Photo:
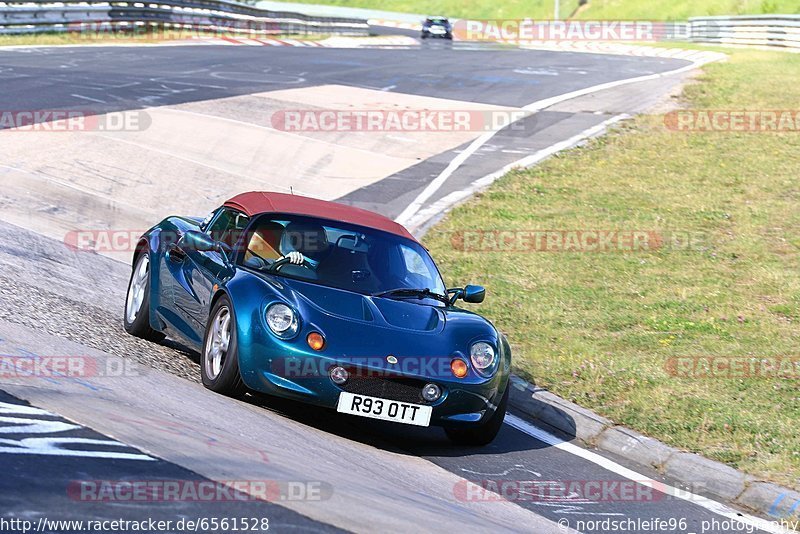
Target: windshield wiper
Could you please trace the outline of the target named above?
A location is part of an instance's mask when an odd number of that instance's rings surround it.
[[[431,298],[442,302],[448,305],[450,304],[450,299],[444,295],[436,293],[427,288],[422,289],[416,288],[397,288],[371,294],[372,297],[403,296],[414,296],[420,298]]]

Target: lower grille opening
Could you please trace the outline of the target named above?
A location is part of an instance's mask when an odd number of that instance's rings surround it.
[[[345,392],[415,404],[428,404],[422,397],[422,388],[426,383],[417,379],[396,377],[386,377],[372,376],[356,368],[347,368],[351,376],[346,383],[340,386]]]

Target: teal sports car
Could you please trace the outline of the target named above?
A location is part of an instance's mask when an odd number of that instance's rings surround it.
[[[124,314],[124,328],[132,335],[156,341],[170,335],[200,352],[203,385],[221,394],[239,397],[250,390],[283,397],[352,415],[418,426],[441,426],[454,443],[477,446],[492,442],[502,424],[508,401],[511,352],[507,340],[486,318],[457,306],[458,302],[481,303],[486,291],[478,285],[447,289],[430,253],[402,226],[379,214],[328,201],[277,193],[249,192],[230,199],[204,219],[172,215],[146,232],[136,247]]]

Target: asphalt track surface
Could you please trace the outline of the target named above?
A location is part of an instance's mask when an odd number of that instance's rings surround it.
[[[48,109],[72,109],[97,113],[210,102],[229,97],[326,85],[340,85],[386,92],[518,108],[537,101],[600,84],[674,70],[690,64],[684,60],[522,50],[501,50],[471,44],[427,41],[418,49],[342,49],[274,47],[248,47],[50,48],[28,49],[1,52],[4,108],[11,110]],[[527,155],[600,124],[618,112],[638,111],[631,106],[664,90],[657,85],[654,89],[625,96],[604,106],[591,101],[576,109],[547,109],[524,120],[520,130],[504,129],[470,158],[431,199],[431,203]],[[343,192],[341,200],[394,217],[400,214],[467,144],[465,144],[437,154],[359,190]]]
[[[246,518],[248,526],[269,517],[269,528],[276,530],[327,532],[341,532],[341,530],[315,521],[264,500],[253,500],[228,492],[222,493],[219,501],[159,501],[155,499],[132,501],[124,506],[115,506],[105,499],[100,481],[128,482],[154,480],[182,481],[179,491],[219,491],[215,483],[176,465],[148,455],[48,412],[37,409],[0,391],[0,406],[8,418],[0,428],[6,437],[12,433],[14,441],[42,439],[42,430],[27,425],[50,425],[52,433],[71,441],[71,450],[90,451],[92,457],[71,456],[68,448],[52,455],[13,454],[13,461],[4,461],[3,503],[4,517],[12,516],[38,523],[39,518],[31,510],[49,511],[53,522],[39,528],[41,532],[71,530],[67,525],[74,521],[110,521],[119,520],[140,521],[146,517],[156,522],[198,521],[208,517],[227,517]],[[8,460],[14,447],[9,447],[3,452]],[[73,506],[65,505],[65,497],[73,501]],[[10,524],[2,532],[13,532]],[[58,509],[57,518],[51,513]],[[83,487],[76,481],[84,481]]]
[[[91,451],[117,451],[148,456],[150,460],[11,453],[0,449],[0,518],[55,519],[124,518],[269,517],[272,530],[326,531],[339,529],[367,531],[370,513],[381,514],[383,528],[393,531],[434,531],[461,523],[464,531],[513,530],[528,532],[559,532],[558,522],[653,519],[665,521],[660,527],[625,525],[626,532],[733,532],[728,519],[690,501],[637,486],[648,498],[583,499],[576,495],[560,500],[524,496],[512,499],[510,505],[484,512],[495,503],[470,502],[458,496],[463,479],[517,483],[553,481],[615,485],[627,480],[616,471],[590,462],[507,424],[493,444],[480,450],[452,447],[440,429],[413,429],[341,416],[274,399],[252,396],[245,402],[222,399],[179,376],[198,378],[197,355],[170,341],[154,346],[125,336],[120,324],[129,267],[104,257],[68,250],[63,244],[2,223],[3,234],[14,237],[0,246],[1,281],[0,354],[82,354],[92,350],[139,360],[160,369],[119,387],[98,380],[93,384],[0,381],[0,401],[11,413],[0,426],[3,439],[49,436],[119,441],[127,445],[92,445]],[[535,101],[606,82],[673,70],[687,64],[680,60],[497,49],[436,42],[414,49],[252,48],[248,47],[46,48],[0,51],[0,91],[3,109],[87,109],[86,96],[98,100],[91,107],[98,112],[210,100],[295,87],[335,84],[520,108]],[[241,458],[241,446],[220,456],[192,454],[204,426],[228,431],[240,444],[249,440],[273,459],[264,472],[283,480],[321,480],[329,484],[340,515],[316,501],[283,503],[205,503],[77,502],[67,489],[75,480],[209,480],[202,472],[207,464],[231,462],[215,480],[243,478],[251,459]],[[608,112],[544,111],[520,139],[513,136],[474,158],[468,169],[475,177],[496,170],[531,148],[536,134],[548,129],[549,138],[566,137],[609,118]],[[402,173],[346,195],[344,200],[395,215],[451,160],[457,150],[424,161]],[[198,421],[198,436],[184,434],[163,440],[150,428],[131,428],[114,417],[149,409],[155,414],[173,421]],[[71,424],[60,416],[76,422],[78,428],[22,433],[17,416]],[[608,458],[641,474],[643,479],[665,481],[662,476],[620,458]],[[28,401],[48,414],[13,413],[13,406],[27,406]],[[361,503],[356,497],[358,486],[381,488]],[[583,532],[615,531],[600,522],[584,526]],[[236,424],[262,416],[265,428]],[[111,416],[102,406],[117,406]],[[429,522],[438,513],[441,523]]]
[[[673,69],[688,64],[680,60],[514,50],[498,50],[433,43],[432,47],[417,49],[339,49],[292,47],[148,47],[34,48],[3,51],[4,103],[11,109],[86,108],[86,101],[73,95],[82,89],[105,95],[111,109],[130,109],[151,102],[166,104],[275,90],[289,86],[336,84],[391,90],[398,92],[503,105],[520,105],[595,84]],[[523,69],[546,66],[562,75],[534,77]],[[165,92],[163,86],[178,81],[193,90]]]

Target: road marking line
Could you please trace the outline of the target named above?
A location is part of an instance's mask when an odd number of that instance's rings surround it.
[[[431,198],[444,184],[455,171],[473,154],[501,130],[494,130],[485,133],[473,141],[464,151],[457,155],[443,171],[437,176],[395,220],[402,225],[407,224],[420,210],[425,202]],[[704,61],[695,61],[688,65],[674,70],[604,83],[537,101],[525,106],[520,109],[534,113],[559,103],[582,96],[624,85],[647,81],[696,69],[703,65]]]
[[[107,102],[102,100],[89,97],[78,94],[71,94],[72,98],[73,97],[90,101],[97,103],[106,104]]]
[[[140,452],[128,445],[112,439],[94,439],[75,437],[62,437],[49,436],[45,437],[31,437],[20,439],[0,438],[0,454],[15,454],[115,459],[149,461],[157,461],[152,457]],[[58,434],[87,427],[68,422],[58,415],[35,407],[4,402],[0,402],[0,413],[7,415],[0,417],[0,434]],[[104,447],[114,447],[136,451],[129,452],[102,450],[92,450],[91,448],[75,449],[75,445],[98,445]],[[63,420],[48,420],[21,416],[31,415],[57,417]]]
[[[0,434],[42,434],[62,432],[79,429],[80,426],[60,421],[55,421],[20,417],[0,416]],[[14,426],[3,426],[3,423],[10,423]]]
[[[184,82],[161,78],[151,78],[151,81],[158,83],[167,84],[173,84],[184,85],[194,87],[200,87],[217,89],[224,90],[229,89],[224,86],[203,84],[199,83],[189,82]],[[77,96],[76,94],[72,96]]]
[[[703,496],[697,495],[648,478],[609,459],[561,439],[512,414],[506,414],[504,422],[510,426],[542,442],[585,460],[611,472],[674,497],[687,501],[725,518],[752,526],[760,530],[776,534],[788,534],[792,532],[776,523],[738,512],[728,506]]]
[[[120,460],[157,461],[157,459],[141,453],[118,452],[97,450],[79,450],[66,447],[80,445],[95,445],[107,447],[113,446],[133,449],[126,444],[111,440],[104,440],[81,438],[27,438],[19,440],[0,439],[0,454],[15,454],[49,456],[110,459]]]
[[[620,114],[587,129],[572,137],[540,150],[531,155],[511,163],[498,170],[471,183],[467,188],[453,192],[449,194],[425,208],[420,210],[406,222],[406,226],[413,231],[420,228],[425,223],[455,204],[468,198],[477,191],[489,186],[496,180],[516,168],[525,168],[530,167],[557,153],[575,146],[585,140],[601,133],[609,126],[630,117],[626,114]]]

